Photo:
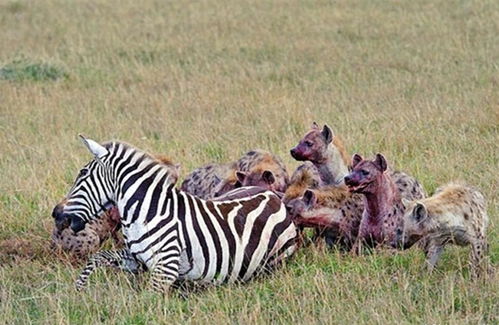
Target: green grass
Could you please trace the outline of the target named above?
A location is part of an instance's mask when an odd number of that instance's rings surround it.
[[[0,80],[19,81],[55,81],[55,80],[68,78],[68,74],[61,68],[56,66],[45,63],[33,63],[26,59],[17,59],[12,62],[3,66],[0,70]]]
[[[395,167],[415,175],[429,192],[449,181],[461,179],[480,188],[488,199],[490,258],[496,271],[499,260],[498,220],[499,112],[499,4],[495,1],[292,1],[119,1],[0,1],[0,323],[91,323],[145,324],[156,323],[266,323],[491,323],[499,322],[498,271],[486,281],[470,282],[467,264],[468,249],[454,247],[447,250],[436,272],[430,275],[424,271],[424,256],[415,249],[397,254],[381,252],[357,258],[311,247],[304,248],[276,274],[244,285],[231,285],[190,293],[186,300],[176,291],[165,297],[146,291],[147,276],[131,283],[124,274],[104,270],[92,277],[88,292],[76,293],[72,285],[80,269],[48,251],[52,208],[65,194],[79,169],[90,157],[77,138],[78,132],[100,141],[115,139],[126,141],[153,153],[167,154],[182,165],[183,176],[196,167],[213,161],[226,162],[253,148],[269,149],[283,158],[291,172],[298,164],[288,154],[313,121],[330,124],[336,134],[342,137],[350,154],[357,152],[367,156],[381,151]]]

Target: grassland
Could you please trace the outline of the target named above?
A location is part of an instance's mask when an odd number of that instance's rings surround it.
[[[207,162],[232,160],[250,148],[265,148],[282,156],[291,171],[297,166],[288,153],[313,120],[330,125],[345,142],[350,153],[384,153],[396,167],[415,175],[430,193],[439,185],[458,178],[480,187],[488,199],[490,256],[496,270],[499,262],[498,197],[499,138],[499,2],[495,1],[380,1],[376,0],[332,1],[130,1],[0,0],[0,324],[32,323],[51,324],[102,323],[135,324],[170,323],[302,323],[367,324],[415,323],[499,323],[499,280],[497,272],[487,281],[470,282],[467,266],[467,249],[449,248],[437,272],[429,275],[424,271],[424,256],[415,249],[395,255],[385,252],[354,258],[314,247],[302,251],[275,275],[244,285],[233,285],[192,293],[186,300],[175,293],[165,297],[140,289],[124,275],[109,271],[97,273],[86,293],[76,293],[72,287],[79,268],[48,253],[51,208],[66,193],[79,167],[90,158],[76,136],[79,132],[98,140],[121,139],[153,153],[165,153],[183,165],[183,174]]]

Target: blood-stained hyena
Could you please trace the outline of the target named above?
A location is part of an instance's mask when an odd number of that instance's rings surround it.
[[[61,249],[79,258],[84,258],[98,251],[104,242],[109,238],[113,238],[116,246],[123,246],[123,239],[119,231],[120,227],[119,223],[120,219],[119,213],[116,208],[111,208],[104,213],[101,217],[87,224],[83,230],[75,234],[65,222],[60,222],[55,219],[55,225],[52,234],[52,247],[56,249]],[[179,177],[180,165],[173,163],[171,159],[162,155],[156,155],[155,158],[170,169],[170,177],[172,177],[172,182],[176,183]]]
[[[292,216],[296,225],[302,227],[312,227],[319,230],[328,245],[337,244],[346,249],[350,249],[358,235],[359,226],[364,208],[362,202],[362,196],[348,191],[346,187],[326,186],[319,189],[307,189],[302,196],[292,199],[286,203],[288,210]]]
[[[344,184],[344,176],[348,174],[351,168],[350,159],[341,140],[336,136],[330,128],[326,125],[321,130],[314,121],[310,131],[308,131],[296,147],[290,150],[292,157],[300,161],[311,161],[317,168],[325,185],[336,185],[340,186]],[[388,172],[395,183],[402,196],[410,200],[420,199],[426,196],[423,188],[415,178],[403,172],[393,170],[389,169]]]
[[[352,171],[349,175],[345,176],[345,183],[351,192],[363,194],[364,208],[358,236],[354,249],[355,252],[359,252],[363,244],[374,246],[381,244],[391,243],[395,237],[396,230],[405,211],[405,208],[401,200],[401,195],[387,170],[387,162],[383,155],[377,154],[374,160],[364,160],[360,155],[354,154],[352,161]]]
[[[428,266],[430,271],[434,268],[446,244],[455,244],[460,246],[471,245],[470,264],[473,277],[481,275],[488,269],[488,263],[486,257],[488,247],[486,237],[486,232],[489,221],[484,196],[475,188],[462,184],[452,183],[438,189],[433,196],[425,199],[410,202],[403,200],[406,207],[406,212],[397,230],[396,240],[392,244],[396,247],[408,248],[420,240],[424,238]]]
[[[53,230],[52,235],[52,247],[56,249],[60,249],[73,255],[78,258],[83,258],[97,252],[101,246],[108,238],[112,238],[117,246],[123,246],[123,239],[119,233],[120,217],[117,208],[112,208],[104,213],[101,218],[97,219],[86,225],[86,227],[81,231],[75,234],[73,230],[69,226],[69,224],[65,225],[58,224]]]
[[[270,190],[274,192],[283,194],[286,190],[289,183],[289,176],[282,160],[278,157],[270,152],[258,149],[247,153],[237,161],[237,170],[236,174],[238,179],[242,186],[258,186]]]

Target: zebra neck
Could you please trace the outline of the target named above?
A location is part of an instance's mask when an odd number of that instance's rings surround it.
[[[138,221],[142,223],[148,223],[157,215],[166,215],[169,213],[167,208],[168,204],[172,197],[172,193],[174,190],[174,185],[169,182],[169,174],[163,170],[160,170],[155,172],[149,173],[144,177],[137,179],[131,184],[126,181],[124,186],[121,186],[118,192],[120,198],[117,203],[121,218],[121,223],[125,228]]]

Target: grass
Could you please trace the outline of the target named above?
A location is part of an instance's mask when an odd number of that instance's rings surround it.
[[[499,322],[498,271],[486,282],[470,282],[467,266],[467,249],[453,248],[446,251],[437,272],[430,275],[424,272],[424,257],[415,249],[395,255],[385,252],[354,258],[318,248],[305,248],[274,275],[243,285],[230,285],[194,293],[184,300],[177,292],[165,297],[137,288],[125,275],[109,271],[96,273],[87,292],[75,293],[72,284],[80,269],[47,251],[51,223],[50,210],[64,196],[78,170],[90,157],[75,135],[81,133],[98,140],[121,139],[153,153],[167,154],[182,165],[183,174],[207,162],[232,160],[251,148],[265,148],[282,156],[291,171],[298,165],[288,154],[313,121],[329,124],[344,140],[350,153],[384,153],[395,167],[415,175],[429,192],[445,182],[461,179],[480,188],[488,199],[490,258],[496,270],[499,262],[498,218],[499,114],[499,4],[493,0],[473,1],[278,1],[120,1],[119,5],[104,1],[0,1],[0,67],[10,67],[16,77],[0,81],[0,246],[0,323],[108,323],[131,324],[168,323],[266,323],[495,323]],[[57,82],[48,77],[56,66]],[[22,64],[13,64],[18,58],[25,58]]]
[[[45,63],[32,63],[25,59],[17,59],[1,68],[0,69],[0,80],[21,81],[54,81],[60,79],[66,78],[69,76],[62,69],[56,66]]]

